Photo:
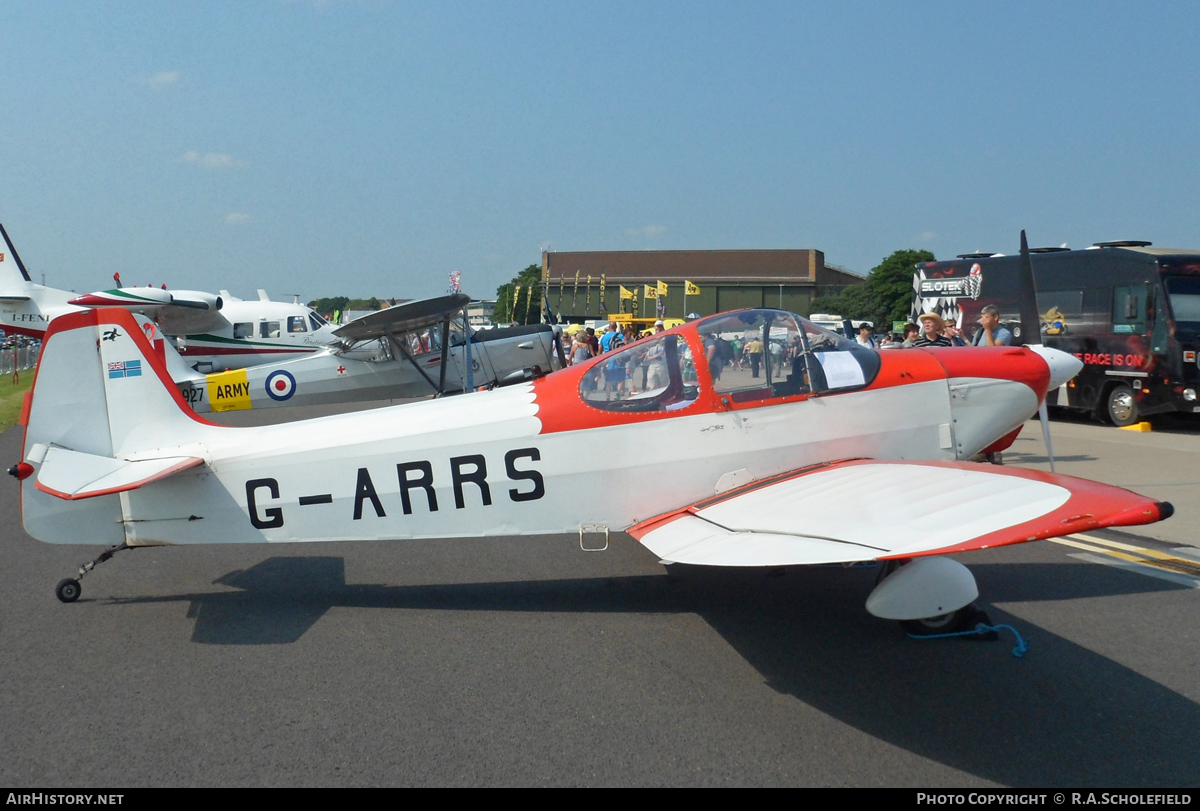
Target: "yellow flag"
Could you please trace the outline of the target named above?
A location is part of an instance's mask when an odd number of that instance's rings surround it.
[[[654,286],[648,285],[644,285],[644,298],[656,298],[658,294],[658,289]]]
[[[700,288],[696,285],[689,281],[685,281],[685,295],[698,295],[700,292]]]
[[[619,286],[619,296],[621,300],[632,300],[635,298],[634,294],[623,286]]]
[[[666,296],[668,293],[668,284],[658,279],[657,284],[657,291],[658,295],[662,296]]]

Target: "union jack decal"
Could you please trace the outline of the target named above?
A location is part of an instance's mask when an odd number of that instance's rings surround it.
[[[138,377],[142,375],[141,360],[128,360],[130,361],[108,362],[108,377],[111,379],[129,377]]]

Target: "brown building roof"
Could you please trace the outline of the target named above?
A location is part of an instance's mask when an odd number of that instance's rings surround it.
[[[823,251],[811,249],[781,249],[777,250],[686,250],[652,251],[550,252],[543,252],[543,278],[549,280],[566,279],[573,282],[577,270],[581,281],[590,275],[596,280],[603,272],[609,282],[647,279],[688,280],[697,284],[725,280],[741,280],[752,283],[795,283],[848,284],[861,281],[861,277],[825,265]]]

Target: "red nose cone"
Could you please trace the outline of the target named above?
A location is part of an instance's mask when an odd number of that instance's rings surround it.
[[[22,462],[9,468],[8,473],[19,480],[23,480],[28,477],[34,472],[34,468],[29,463]]]

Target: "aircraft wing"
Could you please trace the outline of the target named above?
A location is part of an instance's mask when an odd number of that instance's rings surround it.
[[[201,309],[195,306],[196,300],[181,300],[177,295],[172,304],[160,310],[155,317],[165,334],[178,336],[202,333],[218,332],[232,325],[224,315],[216,309]]]
[[[219,312],[223,304],[221,297],[200,291],[180,290],[171,291],[147,287],[143,288],[121,288],[87,294],[71,299],[68,303],[77,306],[92,308],[116,307],[143,314],[156,320],[166,335],[182,335],[216,331],[229,326],[228,320]]]
[[[943,554],[1051,538],[1100,527],[1148,524],[1171,516],[1173,506],[1123,489],[1068,476],[1015,468],[961,462],[845,460],[797,470],[750,484],[635,525],[628,532],[666,561],[720,566],[771,566],[849,562]]]
[[[399,333],[421,329],[437,324],[461,311],[472,300],[466,294],[452,294],[434,298],[409,302],[375,312],[356,319],[334,330],[333,336],[349,343],[353,343],[380,338],[389,333]]]
[[[78,452],[58,447],[45,449],[35,486],[42,491],[66,500],[85,499],[134,489],[204,463],[203,457],[177,456],[131,461]]]

